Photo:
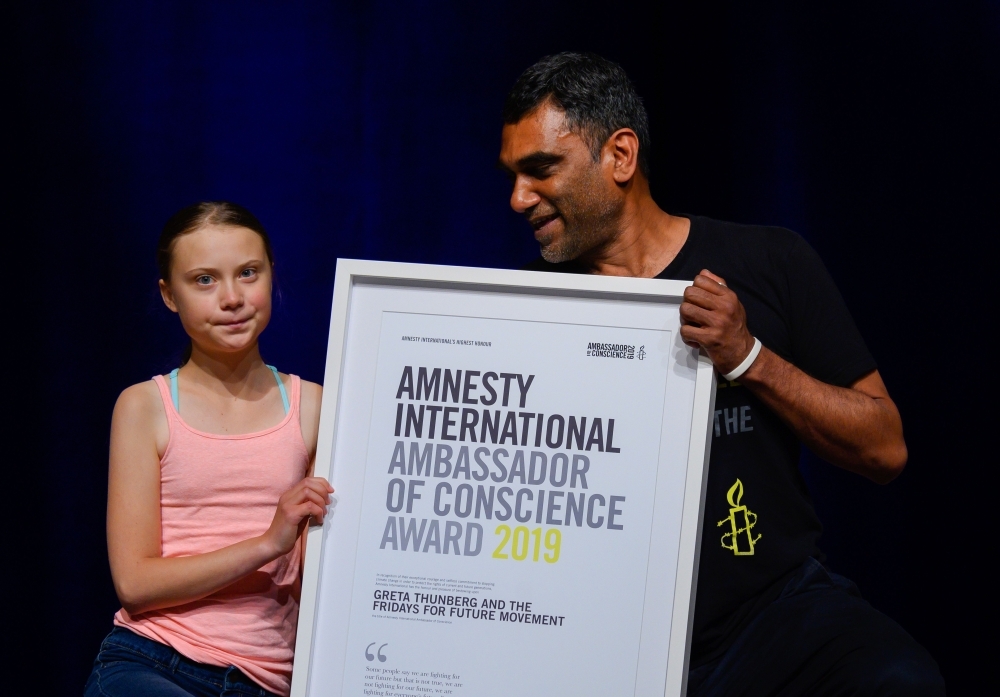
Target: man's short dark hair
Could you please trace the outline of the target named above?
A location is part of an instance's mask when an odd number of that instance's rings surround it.
[[[617,64],[594,54],[565,52],[543,58],[522,73],[507,96],[503,111],[504,124],[516,124],[547,100],[564,111],[570,129],[580,135],[588,143],[595,161],[599,158],[601,149],[612,133],[621,128],[630,128],[637,134],[639,143],[638,163],[643,175],[649,176],[648,156],[650,140],[647,114],[641,100],[624,70]]]

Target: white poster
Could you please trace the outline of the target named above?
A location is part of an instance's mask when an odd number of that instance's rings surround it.
[[[678,530],[681,522],[697,363],[658,310],[632,308],[640,323],[609,307],[589,314],[583,306],[568,312],[519,312],[501,298],[477,298],[459,305],[439,292],[386,290],[355,294],[354,333],[368,337],[356,348],[357,373],[345,377],[345,391],[368,394],[353,407],[343,403],[337,450],[333,481],[338,498],[332,525],[342,524],[347,544],[331,541],[324,551],[308,693],[379,696],[557,694],[663,694],[678,545],[660,535],[652,545],[655,521]],[[336,477],[341,460],[350,460],[353,476]],[[564,309],[577,300],[552,300]],[[349,346],[344,371],[353,365]],[[531,307],[531,297],[512,301]],[[664,626],[643,627],[652,618]]]

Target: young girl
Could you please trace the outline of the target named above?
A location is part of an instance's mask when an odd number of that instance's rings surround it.
[[[192,343],[181,368],[124,390],[112,417],[107,532],[111,571],[122,608],[114,617],[114,629],[105,639],[85,689],[86,696],[288,695],[299,600],[304,530],[310,521],[322,523],[332,488],[325,479],[310,476],[315,455],[322,387],[281,373],[261,360],[257,340],[270,319],[273,257],[266,231],[250,212],[232,203],[201,203],[178,212],[165,225],[157,251],[163,302],[178,315]]]

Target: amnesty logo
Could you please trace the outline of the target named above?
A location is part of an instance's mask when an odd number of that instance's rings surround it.
[[[590,342],[587,347],[587,356],[611,358],[617,358],[631,360],[635,359],[637,351],[635,345],[594,342]],[[638,359],[643,360],[645,356],[644,346],[640,346],[638,352]]]
[[[757,523],[757,515],[741,504],[744,488],[741,480],[737,478],[734,484],[727,493],[727,500],[730,505],[728,517],[718,521],[717,527],[729,526],[729,531],[724,533],[721,538],[721,544],[724,549],[733,551],[734,555],[741,556],[754,555],[756,543],[761,539],[761,533],[754,536],[753,531]]]

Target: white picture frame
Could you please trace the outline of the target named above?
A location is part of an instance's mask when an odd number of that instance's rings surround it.
[[[378,345],[371,345],[378,332],[371,326],[373,310],[362,304],[364,296],[394,298],[391,302],[463,307],[454,317],[468,317],[467,307],[511,307],[512,317],[552,302],[570,304],[579,317],[591,305],[597,316],[650,317],[673,331],[670,351],[678,360],[674,371],[689,383],[690,404],[672,405],[670,414],[690,414],[686,444],[665,446],[654,432],[659,453],[667,446],[676,448],[684,463],[673,477],[670,495],[657,474],[655,502],[668,495],[679,502],[679,512],[653,505],[642,607],[643,617],[669,617],[666,627],[650,621],[642,623],[637,666],[652,673],[649,679],[638,677],[633,694],[679,696],[685,693],[698,566],[716,384],[713,367],[708,357],[680,342],[678,307],[690,282],[339,259],[337,265],[331,315],[315,475],[328,478],[337,490],[326,524],[307,530],[291,696],[355,694],[341,689],[346,668],[354,566],[362,553],[357,546],[361,514],[358,483],[363,481],[365,460],[337,453],[364,452],[366,434],[361,433],[364,418],[351,405],[360,401],[349,396],[369,388],[350,384],[363,370],[354,368],[350,361],[377,361]],[[673,588],[666,596],[655,591],[663,587]],[[479,694],[475,689],[454,694]],[[672,572],[672,580],[657,577]],[[670,418],[665,406],[662,421]],[[519,694],[532,692],[528,685]],[[662,665],[663,676],[654,675]]]

